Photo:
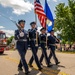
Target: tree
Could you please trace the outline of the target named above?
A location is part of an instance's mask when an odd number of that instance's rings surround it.
[[[12,40],[14,37],[15,36],[10,36],[12,37],[8,38],[7,43],[8,46],[12,41]]]
[[[65,6],[65,3],[61,3],[56,6],[55,15],[56,13],[55,25],[55,29],[61,31],[61,35],[60,36],[66,41],[68,41],[75,42],[75,0],[68,0],[68,6]]]

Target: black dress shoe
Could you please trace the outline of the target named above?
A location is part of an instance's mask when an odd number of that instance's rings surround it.
[[[40,68],[38,70],[40,71],[44,68]]]
[[[60,64],[60,62],[57,62],[56,65]]]
[[[43,66],[43,64],[41,62],[40,64]]]
[[[52,67],[54,65],[47,65],[47,67]]]
[[[18,71],[22,71],[24,70],[20,67],[18,67]]]
[[[51,62],[50,63],[51,65]]]
[[[24,73],[26,74],[24,75],[28,75],[30,72],[30,71],[28,71]]]
[[[29,67],[33,67],[30,63],[29,65],[28,63]]]

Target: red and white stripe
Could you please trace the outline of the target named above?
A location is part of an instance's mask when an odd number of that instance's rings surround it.
[[[42,5],[41,7],[41,3],[40,3],[35,0],[34,5],[34,10],[35,12],[38,16],[38,18],[40,22],[42,27],[46,28],[46,13],[45,15]]]

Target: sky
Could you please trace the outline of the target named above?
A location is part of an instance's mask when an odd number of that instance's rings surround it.
[[[24,19],[26,21],[25,28],[26,30],[30,29],[30,22],[35,21],[34,5],[34,0],[0,0],[0,30],[4,31],[6,33],[7,37],[13,36],[14,34],[14,32],[17,28],[15,24],[8,19],[13,19],[11,20],[16,21],[17,24],[18,20]],[[55,18],[55,11],[54,13],[56,5],[58,5],[60,3],[65,3],[67,6],[68,2],[67,0],[47,0],[49,6],[53,15],[53,18]],[[44,3],[45,0],[40,0],[41,4],[43,7],[44,8],[45,1]],[[38,28],[39,30],[41,26],[38,20],[37,23]]]

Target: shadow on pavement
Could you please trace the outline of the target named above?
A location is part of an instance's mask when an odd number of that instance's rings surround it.
[[[49,68],[45,66],[43,66],[43,68],[47,73],[48,71],[47,75],[58,75],[60,71],[61,70],[57,68],[61,67],[64,68],[66,67],[62,65],[57,65],[53,64],[53,66]]]
[[[26,74],[22,71],[18,71],[20,72],[17,74],[14,75],[24,75]]]
[[[46,75],[48,74],[43,74],[43,73],[37,70],[31,70],[29,74],[27,75]],[[17,74],[14,75],[24,75],[26,74],[22,71],[18,71],[20,72]]]
[[[65,68],[65,66],[61,65],[56,65],[54,64],[52,68],[52,69],[57,70],[58,70],[58,66],[59,67]]]
[[[32,69],[28,75],[58,75],[60,71],[61,70],[57,68],[60,67],[65,68],[65,66],[59,65],[53,65],[53,66],[49,68],[45,66],[44,65],[42,71],[36,70],[37,69]],[[14,74],[17,75],[25,75],[25,73],[21,71],[20,70],[18,74]]]
[[[0,52],[0,56],[5,56],[9,54],[1,54]]]
[[[61,65],[56,65],[59,67],[65,68],[65,66]]]
[[[43,68],[46,74],[49,75],[58,75],[58,74],[60,71],[61,70],[57,68],[59,67],[54,65],[53,66],[49,68],[45,66],[43,66]]]

